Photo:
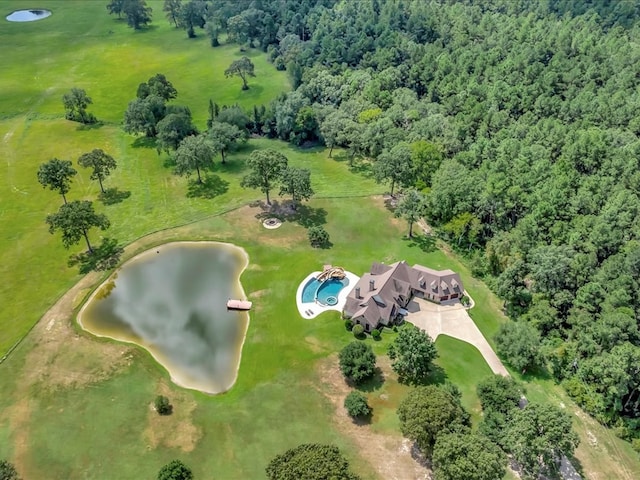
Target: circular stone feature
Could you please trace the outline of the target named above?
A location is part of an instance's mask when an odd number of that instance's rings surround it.
[[[279,219],[275,218],[269,218],[263,221],[263,226],[268,229],[274,229],[279,228],[282,224],[282,223]]]
[[[338,301],[338,299],[334,296],[329,296],[325,299],[325,303],[330,306],[336,305]]]

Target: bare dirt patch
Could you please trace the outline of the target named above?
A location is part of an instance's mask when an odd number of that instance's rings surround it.
[[[91,287],[99,278],[97,274],[91,274],[86,276],[62,297],[56,303],[42,318],[30,334],[30,340],[33,344],[28,353],[19,376],[21,380],[14,394],[16,402],[0,414],[0,418],[7,418],[13,435],[15,452],[14,457],[17,469],[28,479],[29,469],[30,444],[29,437],[32,406],[30,390],[36,383],[41,390],[50,391],[65,388],[76,388],[101,381],[109,377],[116,371],[130,364],[132,359],[130,347],[119,344],[97,342],[74,331],[72,324],[73,309],[81,300],[83,292],[88,292]]]
[[[423,480],[430,479],[430,471],[426,466],[415,459],[416,453],[411,442],[398,435],[383,434],[373,431],[370,425],[355,423],[348,415],[343,405],[344,399],[351,389],[346,383],[339,369],[337,355],[335,354],[320,362],[318,372],[321,382],[320,390],[334,405],[335,411],[333,419],[337,429],[353,441],[364,459],[373,467],[380,477],[386,480]],[[387,365],[381,365],[383,376],[388,376],[390,372],[385,372]]]
[[[159,382],[156,394],[166,396],[174,408],[171,415],[159,415],[155,409],[153,403],[150,404],[147,416],[147,426],[142,434],[148,449],[154,449],[161,445],[170,448],[178,448],[184,452],[192,452],[202,436],[202,430],[193,423],[192,415],[197,406],[196,402],[188,397],[185,392],[173,390],[164,382]]]
[[[79,293],[89,291],[88,285],[97,280],[97,275],[91,274],[85,277],[62,297],[45,315],[33,330],[32,337],[37,343],[27,356],[21,382],[26,387],[40,382],[45,390],[54,390],[58,388],[77,388],[109,378],[116,371],[130,364],[132,351],[130,347],[120,344],[95,341],[87,336],[78,334],[72,327],[72,311],[79,302]]]

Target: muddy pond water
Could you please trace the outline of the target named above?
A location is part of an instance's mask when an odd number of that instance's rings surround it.
[[[210,393],[220,393],[229,389],[236,380],[244,339],[249,323],[248,312],[226,310],[226,303],[229,298],[245,299],[239,277],[248,264],[248,256],[244,250],[231,244],[212,242],[178,242],[164,245],[142,253],[126,263],[99,287],[82,309],[78,317],[79,324],[90,333],[140,345],[147,349],[156,360],[168,370],[174,383],[184,387]]]

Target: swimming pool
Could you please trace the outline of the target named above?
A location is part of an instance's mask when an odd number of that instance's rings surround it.
[[[337,298],[341,290],[349,285],[349,281],[346,277],[342,279],[331,279],[321,282],[314,278],[308,281],[302,292],[302,303],[313,303],[317,300],[320,304],[333,306],[337,303]]]

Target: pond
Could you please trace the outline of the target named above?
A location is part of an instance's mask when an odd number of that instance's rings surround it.
[[[248,264],[248,256],[244,250],[231,244],[212,242],[180,242],[163,245],[139,255],[127,262],[95,291],[78,316],[78,321],[82,328],[95,335],[137,344],[146,348],[157,361],[168,370],[173,382],[181,386],[213,394],[227,391],[236,380],[244,339],[249,323],[248,312],[227,310],[226,303],[229,298],[244,299],[244,294],[239,277]]]
[[[51,11],[44,9],[28,9],[26,10],[17,10],[6,16],[6,20],[13,22],[28,22],[40,20],[49,17],[52,13]]]

